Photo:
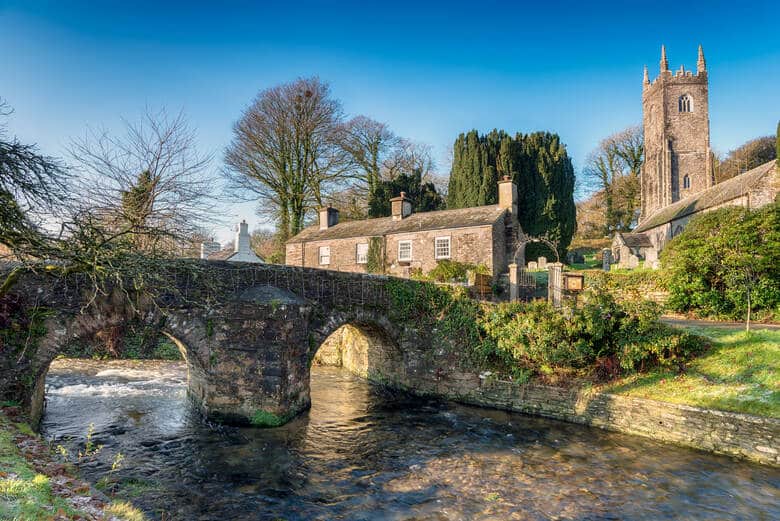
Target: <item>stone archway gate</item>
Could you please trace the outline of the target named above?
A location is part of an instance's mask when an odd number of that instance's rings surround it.
[[[420,369],[421,352],[431,349],[430,333],[392,322],[387,291],[388,277],[284,266],[197,261],[173,261],[160,264],[155,279],[166,283],[154,299],[116,288],[95,296],[87,279],[75,275],[63,279],[25,274],[13,289],[30,306],[42,306],[48,310],[44,324],[45,332],[21,364],[7,363],[0,368],[0,398],[21,400],[35,423],[42,412],[45,376],[50,363],[68,341],[89,335],[103,328],[122,323],[133,317],[151,322],[162,321],[165,333],[173,338],[185,356],[189,373],[189,394],[204,414],[221,421],[244,423],[271,418],[271,424],[284,422],[309,407],[309,372],[311,360],[324,339],[344,324],[367,326],[365,330],[381,332],[383,339],[375,344],[398,352],[378,354],[375,366],[366,368],[369,376],[403,388]]]

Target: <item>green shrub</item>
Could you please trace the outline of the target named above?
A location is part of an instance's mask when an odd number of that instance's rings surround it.
[[[739,207],[725,208],[698,216],[691,221],[682,233],[673,239],[664,249],[661,259],[668,276],[668,287],[670,292],[669,307],[682,312],[694,311],[701,315],[740,319],[745,317],[749,303],[752,310],[778,311],[780,307],[780,204],[775,203],[754,211]]]
[[[391,281],[389,290],[393,303],[391,308],[399,320],[413,322],[421,329],[428,329],[465,355],[465,360],[477,370],[489,370],[527,379],[529,372],[548,374],[558,369],[573,370],[583,373],[602,373],[603,378],[660,365],[672,365],[689,358],[704,348],[705,343],[697,337],[669,328],[659,322],[660,308],[656,303],[640,300],[618,303],[610,292],[598,290],[589,292],[582,308],[570,310],[556,310],[546,302],[490,304],[471,300],[464,289]]]

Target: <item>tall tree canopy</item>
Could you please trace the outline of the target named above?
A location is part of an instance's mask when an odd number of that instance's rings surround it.
[[[329,86],[315,77],[282,84],[262,91],[234,125],[234,137],[225,154],[228,176],[235,194],[258,202],[258,212],[275,220],[282,241],[302,230],[309,210],[323,205],[326,194],[340,181],[344,182],[353,175],[351,159],[341,146],[343,114],[340,103],[332,97]]]
[[[500,177],[509,176],[518,185],[518,218],[524,233],[535,236],[546,236],[556,244],[561,256],[566,251],[576,228],[576,211],[573,197],[575,176],[571,160],[558,135],[545,132],[538,132],[511,136],[502,130],[494,130],[482,137],[475,129],[456,138],[453,150],[453,163],[448,189],[447,204],[448,208],[459,208],[498,203],[497,182]]]

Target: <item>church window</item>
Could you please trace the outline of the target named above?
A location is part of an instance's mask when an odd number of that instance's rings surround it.
[[[692,112],[693,102],[691,97],[687,94],[683,94],[678,100],[678,106],[679,112]]]
[[[685,175],[683,179],[683,188],[685,189],[689,189],[690,187],[690,177],[687,175]]]

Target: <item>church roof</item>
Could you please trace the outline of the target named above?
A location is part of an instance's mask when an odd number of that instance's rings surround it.
[[[320,230],[317,224],[306,228],[286,242],[292,243],[360,237],[368,237],[433,230],[492,225],[503,216],[506,210],[496,205],[489,205],[469,208],[414,213],[401,220],[393,220],[392,217],[387,217],[350,221],[339,223],[324,230]]]
[[[775,169],[776,160],[772,160],[744,173],[715,185],[698,193],[660,209],[650,216],[637,227],[633,232],[643,232],[664,224],[690,215],[703,210],[717,206],[742,196],[751,190],[758,182]]]
[[[653,245],[649,237],[642,233],[617,233],[616,236],[621,238],[624,244],[631,248],[652,247]]]

